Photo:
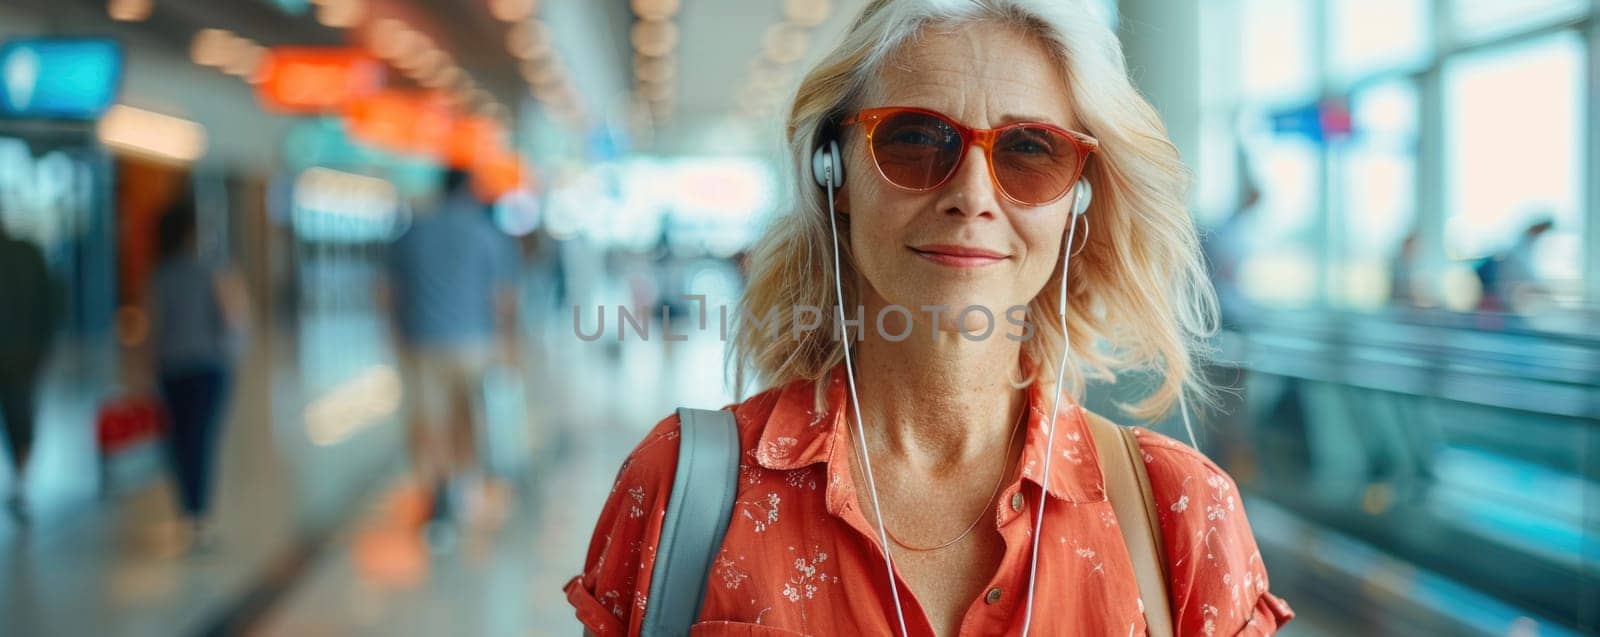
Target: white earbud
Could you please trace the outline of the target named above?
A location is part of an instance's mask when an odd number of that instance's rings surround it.
[[[838,188],[842,186],[844,180],[841,151],[836,140],[829,140],[814,151],[812,159],[812,176],[819,187],[830,188]]]
[[[1093,198],[1093,192],[1092,188],[1087,180],[1080,178],[1074,186],[1072,214],[1074,218],[1080,216],[1086,212]]]
[[[1067,238],[1063,243],[1062,268],[1058,298],[1058,318],[1063,337],[1062,349],[1057,366],[1057,373],[1045,445],[1045,449],[1053,449],[1060,402],[1071,347],[1070,334],[1067,324],[1067,293],[1070,270],[1071,246],[1075,241],[1078,218],[1086,212],[1092,199],[1092,188],[1086,179],[1080,179],[1073,187],[1072,217],[1068,222]],[[1038,505],[1034,516],[1028,582],[1022,632],[1023,637],[1031,633],[1040,538],[1045,508],[1049,498],[1043,485],[1047,481],[1041,482]],[[1053,454],[1046,453],[1042,475],[1050,476]],[[1086,233],[1088,220],[1084,219]]]

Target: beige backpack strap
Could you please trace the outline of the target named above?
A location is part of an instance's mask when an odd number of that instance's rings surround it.
[[[1130,428],[1124,428],[1085,410],[1085,416],[1095,443],[1105,484],[1106,495],[1112,506],[1132,561],[1144,609],[1149,635],[1153,637],[1170,637],[1174,634],[1167,590],[1168,580],[1160,527],[1152,490],[1134,431]]]

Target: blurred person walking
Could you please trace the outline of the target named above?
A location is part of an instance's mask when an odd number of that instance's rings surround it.
[[[10,235],[4,223],[0,222],[0,303],[0,416],[15,475],[6,505],[16,523],[23,524],[27,519],[23,494],[24,479],[35,431],[35,392],[39,375],[47,359],[54,330],[54,296],[49,273],[42,251],[33,244]]]
[[[380,303],[389,310],[405,388],[409,443],[417,484],[432,490],[429,537],[440,541],[464,496],[485,496],[478,450],[478,427],[483,424],[483,381],[496,356],[515,361],[517,349],[515,344],[517,255],[512,241],[492,225],[485,208],[472,193],[468,173],[452,169],[443,176],[441,200],[434,213],[422,215],[390,248],[387,283]]]
[[[1389,268],[1391,276],[1390,301],[1394,304],[1407,307],[1423,306],[1429,304],[1417,272],[1420,248],[1418,232],[1412,231],[1403,240],[1389,264]]]
[[[1480,260],[1474,269],[1483,290],[1477,310],[1485,312],[1505,312],[1529,314],[1539,301],[1549,296],[1551,290],[1540,278],[1535,263],[1540,239],[1553,229],[1555,223],[1547,216],[1542,216],[1526,227],[1511,246],[1500,252]]]
[[[201,258],[198,252],[196,211],[190,197],[184,196],[159,221],[157,240],[158,260],[148,297],[156,371],[162,400],[169,416],[168,447],[181,510],[192,533],[191,547],[202,550],[211,544],[213,533],[207,520],[217,449],[239,348],[248,329],[249,304],[244,284],[235,271]]]

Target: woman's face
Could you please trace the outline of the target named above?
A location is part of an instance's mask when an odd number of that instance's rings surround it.
[[[1042,206],[1024,206],[1005,199],[990,177],[986,152],[970,146],[955,175],[942,187],[926,192],[906,191],[885,182],[872,162],[862,127],[846,128],[844,149],[847,181],[839,196],[840,209],[849,215],[851,246],[864,281],[863,300],[870,321],[878,308],[890,303],[907,308],[918,323],[928,324],[930,316],[922,306],[949,307],[935,327],[949,331],[963,326],[954,314],[971,305],[985,306],[994,317],[994,337],[1006,333],[1006,309],[1030,302],[1048,281],[1060,253],[1073,196]],[[1006,26],[984,24],[950,29],[932,28],[889,61],[866,96],[865,107],[912,106],[934,110],[972,128],[992,128],[1019,121],[1040,121],[1078,131],[1062,72],[1039,44]],[[942,256],[963,248],[993,252],[993,258],[959,259]],[[968,313],[964,328],[974,333],[984,333],[986,319],[977,311]]]

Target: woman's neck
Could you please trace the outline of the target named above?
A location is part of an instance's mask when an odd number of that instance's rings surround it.
[[[857,344],[855,357],[857,390],[865,429],[870,445],[932,472],[941,467],[956,468],[975,458],[991,459],[996,446],[1003,445],[1026,408],[1026,390],[1014,388],[1011,380],[1017,373],[1021,342],[1006,338],[1003,330],[997,329],[985,339],[971,340],[956,332],[935,331],[924,315],[908,337],[894,342],[875,332],[875,310],[869,309],[863,340]],[[885,333],[898,337],[899,329],[890,327]]]

